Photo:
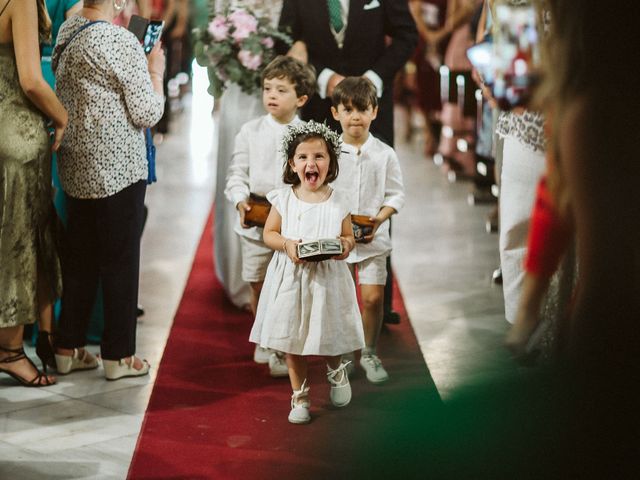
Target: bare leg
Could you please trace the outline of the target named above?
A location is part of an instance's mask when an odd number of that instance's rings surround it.
[[[254,317],[255,317],[258,303],[263,284],[263,282],[250,282],[251,290],[251,302],[250,307]]]
[[[340,365],[341,363],[342,355],[337,355],[339,356],[327,356],[326,355],[325,360],[328,366],[333,370],[337,369]]]
[[[53,305],[53,297],[52,292],[47,281],[40,276],[38,279],[37,293],[39,314],[38,325],[39,332],[46,332],[50,334],[53,332],[53,318],[54,314]],[[48,336],[49,342],[53,340],[51,336]]]
[[[13,327],[9,327],[0,329],[0,347],[10,350],[17,350],[23,348],[23,333],[24,327],[20,325]],[[2,368],[10,371],[23,378],[28,382],[32,379],[36,378],[39,372],[26,358],[14,362],[1,364]],[[46,375],[41,377],[39,384],[42,385],[53,384],[56,380],[54,376]],[[0,349],[0,362],[5,359],[16,355],[15,353],[7,352]]]
[[[363,305],[362,317],[365,340],[366,347],[375,348],[377,344],[380,331],[382,326],[383,316],[384,285],[361,285],[361,294]]]
[[[295,392],[301,389],[303,383],[307,377],[308,370],[308,366],[306,358],[300,355],[286,354],[287,364],[289,372],[289,376],[292,388]]]

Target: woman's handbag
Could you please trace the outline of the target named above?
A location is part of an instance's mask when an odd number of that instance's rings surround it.
[[[156,152],[156,148],[153,143],[153,138],[150,127],[145,130],[146,151],[146,155],[148,164],[148,173],[147,184],[151,184],[157,181],[156,174],[155,162]]]

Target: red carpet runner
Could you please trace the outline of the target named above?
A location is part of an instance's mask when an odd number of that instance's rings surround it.
[[[291,390],[287,379],[274,379],[269,376],[267,367],[252,362],[253,345],[247,341],[252,322],[250,315],[234,307],[226,298],[221,285],[215,276],[212,261],[211,217],[209,218],[197,251],[191,272],[167,342],[129,473],[129,479],[234,479],[363,478],[364,474],[375,477],[375,460],[388,451],[385,445],[385,431],[394,432],[394,419],[401,415],[405,424],[437,402],[437,395],[407,317],[400,293],[396,287],[393,307],[402,317],[401,324],[382,331],[379,352],[392,379],[385,385],[376,387],[368,383],[359,367],[352,379],[353,401],[347,408],[333,409],[328,398],[329,386],[324,375],[325,367],[320,359],[314,360],[310,366],[312,422],[304,427],[287,423]],[[401,448],[395,440],[392,451]]]

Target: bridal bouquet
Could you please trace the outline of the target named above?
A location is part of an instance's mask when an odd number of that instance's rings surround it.
[[[229,83],[236,83],[246,94],[253,94],[260,90],[260,76],[263,69],[276,55],[274,48],[275,41],[279,39],[290,45],[292,38],[270,26],[269,18],[258,18],[251,10],[244,8],[228,8],[212,17],[206,28],[195,29],[195,54],[198,64],[207,67],[210,82],[209,93],[215,98],[219,98]]]

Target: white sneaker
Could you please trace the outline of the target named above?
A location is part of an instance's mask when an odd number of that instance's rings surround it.
[[[262,364],[268,364],[270,356],[272,352],[270,349],[261,347],[260,345],[256,345],[253,358],[255,363]]]
[[[327,365],[327,379],[331,385],[330,394],[330,399],[333,405],[337,407],[342,407],[347,405],[351,402],[352,392],[347,371],[348,365],[352,363],[348,361],[340,364],[340,365],[337,369],[333,370]]]
[[[269,363],[270,375],[277,378],[280,377],[288,377],[288,369],[285,354],[281,352],[274,352],[270,355],[268,363]]]
[[[383,367],[380,360],[376,354],[364,354],[361,356],[360,363],[361,367],[365,370],[367,380],[375,384],[386,382],[389,378],[389,375]]]
[[[305,379],[299,391],[294,390],[291,400],[291,410],[288,417],[288,422],[295,424],[304,424],[309,423],[310,419],[311,419],[309,411],[310,406],[309,395],[309,388]]]

